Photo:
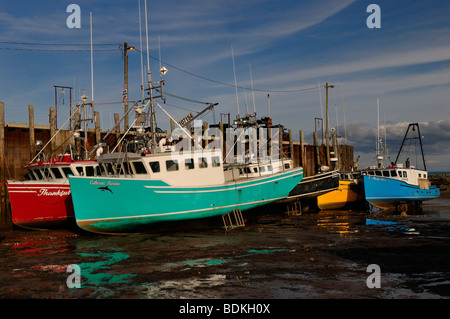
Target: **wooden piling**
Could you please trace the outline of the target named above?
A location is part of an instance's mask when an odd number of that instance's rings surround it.
[[[29,133],[30,153],[30,160],[32,160],[36,154],[35,148],[36,150],[35,138],[34,119],[34,110],[33,105],[28,105],[29,121]]]
[[[288,130],[289,134],[289,145],[290,155],[289,153],[290,159],[291,157],[293,161],[294,159],[294,153],[293,136],[292,129],[290,129]]]
[[[302,168],[305,164],[305,156],[304,143],[303,132],[301,129],[299,132],[300,139],[299,154],[299,166],[302,166]]]
[[[8,220],[7,216],[6,197],[6,187],[5,185],[6,181],[6,177],[5,148],[5,125],[4,106],[4,102],[0,102],[0,224],[6,224]]]
[[[318,144],[318,139],[317,132],[314,132],[313,134],[315,154],[315,158],[313,168],[314,166],[314,174],[317,172],[319,167],[320,167],[320,152]]]
[[[52,138],[55,134],[55,109],[54,107],[50,107],[49,110],[49,115],[50,131],[50,135]],[[50,151],[52,155],[55,150],[56,148],[55,145],[55,139],[53,139],[50,144]]]
[[[94,111],[95,125],[95,140],[97,145],[99,143],[101,139],[100,122],[100,116],[98,111]]]
[[[116,144],[120,139],[120,128],[119,119],[119,115],[118,113],[114,113],[115,128],[115,132]],[[118,146],[118,151],[122,150],[121,149],[121,145]]]

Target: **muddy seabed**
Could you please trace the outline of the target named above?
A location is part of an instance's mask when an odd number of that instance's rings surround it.
[[[450,220],[424,214],[402,217],[397,215],[373,214],[357,211],[332,211],[289,216],[279,211],[262,211],[251,214],[244,213],[246,227],[225,232],[221,227],[221,219],[216,219],[207,226],[197,224],[186,229],[173,229],[123,236],[113,236],[90,234],[77,229],[33,231],[16,229],[0,232],[0,298],[41,299],[109,299],[115,298],[136,299],[242,299],[343,299],[437,299],[450,297]],[[369,288],[367,282],[372,273],[367,267],[374,264],[380,268],[380,288]],[[69,288],[73,272],[67,272],[69,265],[77,265],[81,271],[80,288]]]

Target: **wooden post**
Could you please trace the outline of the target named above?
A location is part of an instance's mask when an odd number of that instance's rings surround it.
[[[95,127],[95,132],[96,144],[100,143],[101,137],[100,122],[99,113],[98,111],[94,111]]]
[[[340,169],[340,163],[338,146],[337,141],[337,134],[335,133],[332,134],[333,149],[335,156],[336,159],[337,157],[337,163],[336,161],[334,169]]]
[[[301,129],[299,132],[300,138],[299,155],[299,166],[303,167],[305,162],[304,156],[305,158],[304,149],[304,145],[303,132]]]
[[[317,132],[313,132],[314,143],[315,153],[315,161],[314,170],[314,174],[318,171],[318,167],[320,167],[320,152],[318,144],[318,139]]]
[[[221,134],[220,139],[221,143],[220,147],[222,151],[222,158],[223,162],[225,162],[226,150],[226,144],[224,132],[224,127],[222,122],[220,122],[219,124],[220,136]]]
[[[329,140],[329,136],[327,131],[325,134],[326,144],[325,146],[326,164],[329,168],[330,166],[330,155]]]
[[[295,166],[294,151],[293,138],[292,129],[289,129],[289,141],[290,153],[290,157],[293,161]]]
[[[36,154],[35,148],[36,150],[35,142],[35,138],[34,119],[34,110],[33,105],[28,105],[29,121],[29,133],[30,153],[30,160],[33,159]]]
[[[281,127],[278,128],[279,146],[279,159],[282,159],[284,157],[283,146],[283,131]]]
[[[52,138],[54,136],[55,132],[55,109],[54,107],[50,107],[49,114],[50,132],[50,138]],[[50,149],[52,156],[55,149],[55,139],[53,139],[50,144]]]
[[[115,113],[114,114],[115,128],[115,132],[116,144],[120,139],[120,129],[119,118],[119,114]],[[121,149],[120,145],[118,148],[118,151],[122,150]]]
[[[0,218],[0,223],[5,224],[7,221],[6,198],[6,191],[5,186],[6,178],[5,171],[6,167],[5,162],[5,127],[4,106],[4,102],[0,102]]]

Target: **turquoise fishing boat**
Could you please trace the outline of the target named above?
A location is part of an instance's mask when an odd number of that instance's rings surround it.
[[[189,220],[223,215],[235,209],[246,210],[286,198],[290,192],[303,178],[303,168],[292,168],[289,162],[274,171],[272,163],[260,164],[264,169],[264,173],[257,176],[245,174],[237,165],[223,165],[221,150],[214,149],[180,153],[174,152],[165,152],[143,155],[135,153],[112,153],[102,155],[97,158],[102,176],[93,177],[81,176],[69,176],[70,186],[77,224],[84,230],[100,233],[113,233],[134,232],[152,224],[164,222]]]

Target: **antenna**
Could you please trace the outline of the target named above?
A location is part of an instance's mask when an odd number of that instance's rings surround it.
[[[238,116],[240,116],[239,105],[238,95],[237,84],[236,77],[235,66],[234,57],[233,46],[231,46],[232,56],[233,66],[234,76],[235,88],[236,92],[236,96],[237,108]]]
[[[93,104],[94,100],[94,92],[93,73],[93,49],[92,30],[92,10],[90,13],[90,37],[91,55],[91,96],[91,101]]]
[[[252,76],[251,63],[249,62],[250,77],[251,81],[252,94],[253,100],[253,111],[256,116],[255,98],[254,94],[253,81]]]
[[[145,96],[144,85],[144,72],[143,59],[142,40],[142,35],[141,16],[141,8],[140,4],[141,0],[138,0],[139,15],[139,19],[140,37],[140,49],[141,67],[141,83],[142,99],[142,103],[144,103]]]
[[[343,87],[343,83],[341,80],[341,88],[342,102],[343,114],[343,118],[344,132],[345,144],[347,144],[347,139],[346,128],[345,115],[344,100]]]
[[[149,86],[151,89],[151,76],[149,60],[149,54],[148,35],[148,30],[147,11],[147,0],[145,0],[145,15],[146,33],[146,40],[147,58],[147,62],[148,80]],[[150,89],[150,95],[152,91]]]

